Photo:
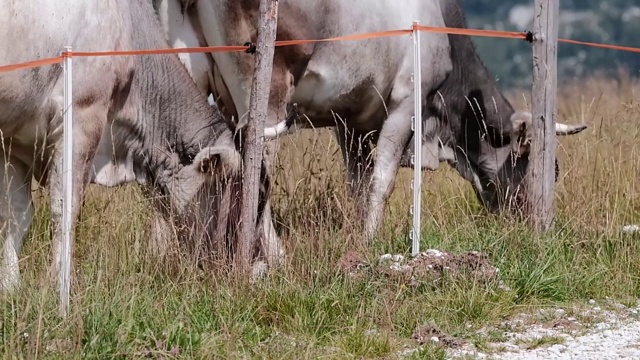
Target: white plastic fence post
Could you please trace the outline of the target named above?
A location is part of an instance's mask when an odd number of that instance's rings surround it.
[[[413,197],[412,216],[413,214],[412,241],[412,255],[415,256],[419,253],[420,242],[421,210],[421,172],[422,132],[422,118],[421,63],[420,33],[416,26],[420,23],[414,20],[412,27],[413,31],[412,35],[414,48],[414,71],[413,75],[414,89],[414,115],[413,119],[414,125],[414,152],[412,161],[414,170],[412,183]]]
[[[62,171],[63,171],[62,185],[63,189],[63,198],[62,203],[63,207],[62,222],[63,240],[61,246],[61,258],[59,278],[60,304],[60,310],[63,317],[67,316],[69,307],[70,287],[71,261],[72,238],[71,237],[72,221],[73,167],[73,132],[72,115],[73,111],[72,90],[72,59],[70,54],[71,50],[71,46],[66,46],[65,49],[63,63],[64,89],[63,131],[63,142],[64,142]]]

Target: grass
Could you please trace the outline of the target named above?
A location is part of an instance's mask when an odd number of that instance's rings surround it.
[[[351,249],[358,249],[370,260],[384,253],[409,253],[410,169],[403,169],[398,177],[380,236],[368,249],[358,248],[359,237],[352,230],[351,202],[346,194],[339,148],[329,131],[304,132],[281,141],[273,209],[288,252],[287,262],[280,271],[250,287],[185,265],[172,272],[144,254],[148,239],[149,205],[135,185],[116,189],[90,188],[77,233],[71,314],[66,321],[57,317],[57,290],[48,284],[46,272],[50,262],[49,211],[44,191],[36,192],[37,215],[20,259],[24,285],[17,294],[0,297],[0,350],[3,358],[195,358],[261,358],[294,359],[395,358],[404,349],[418,346],[410,338],[416,326],[432,321],[448,335],[473,341],[477,329],[540,306],[563,306],[608,297],[627,300],[640,296],[640,242],[637,235],[621,234],[622,225],[640,223],[640,209],[638,123],[640,105],[632,101],[639,86],[623,78],[564,83],[560,90],[559,118],[570,123],[585,122],[591,127],[579,136],[560,139],[558,155],[562,171],[557,186],[557,224],[547,236],[538,237],[520,223],[485,214],[473,195],[469,184],[447,166],[424,176],[422,249],[435,248],[456,252],[474,250],[487,253],[510,290],[501,290],[497,284],[481,284],[454,278],[438,288],[410,288],[398,281],[370,273],[356,280],[342,275],[335,267],[341,255]],[[431,345],[407,356],[413,359],[446,358],[443,348]],[[512,92],[509,96],[519,110],[527,105],[522,93]]]

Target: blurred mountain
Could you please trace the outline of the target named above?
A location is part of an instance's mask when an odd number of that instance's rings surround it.
[[[584,41],[640,47],[640,0],[561,0],[560,5],[560,37]],[[627,71],[634,77],[640,77],[640,54],[614,50],[603,49],[560,43],[558,53],[559,79],[574,77],[586,77],[596,73],[616,75],[621,68]],[[474,37],[473,40],[481,57],[503,88],[518,86],[530,86],[532,63],[530,44],[517,40]],[[531,30],[534,11],[533,0],[462,0],[468,25],[472,28],[518,31]]]

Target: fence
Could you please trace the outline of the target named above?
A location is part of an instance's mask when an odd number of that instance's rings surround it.
[[[68,47],[58,56],[14,64],[0,66],[0,73],[15,71],[62,63],[64,80],[64,132],[63,136],[64,146],[63,170],[65,174],[62,184],[63,190],[63,230],[62,259],[59,279],[61,306],[65,315],[69,302],[72,239],[70,235],[72,226],[71,216],[72,176],[72,155],[73,151],[71,137],[73,129],[72,112],[73,107],[72,96],[72,59],[83,57],[152,55],[161,54],[237,52],[249,52],[252,48],[252,43],[241,46],[219,46],[121,51],[87,52],[77,52]],[[415,104],[412,125],[414,132],[414,156],[412,160],[414,167],[412,183],[413,198],[411,208],[413,224],[410,237],[412,241],[412,255],[419,253],[421,198],[421,166],[415,164],[421,164],[421,145],[422,129],[421,112],[420,32],[429,32],[447,34],[524,40],[530,42],[534,42],[534,34],[530,32],[515,32],[475,29],[425,26],[414,22],[411,28],[350,35],[323,39],[287,40],[274,42],[276,47],[335,41],[353,41],[407,35],[413,36],[414,56],[414,88]],[[640,48],[587,42],[559,38],[557,42],[639,53]]]

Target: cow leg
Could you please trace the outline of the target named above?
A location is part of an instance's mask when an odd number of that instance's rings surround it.
[[[335,132],[339,146],[340,146],[346,170],[347,184],[349,189],[349,193],[358,208],[359,215],[363,216],[366,212],[364,206],[366,202],[365,196],[369,191],[372,172],[372,163],[371,154],[372,150],[369,141],[366,137],[367,134],[353,129],[348,129],[344,126],[336,126]]]
[[[269,141],[264,144],[264,150],[263,155],[266,173],[260,175],[260,187],[261,197],[264,196],[264,207],[261,214],[261,218],[257,219],[257,223],[261,228],[260,245],[269,267],[279,267],[285,255],[281,240],[277,234],[273,222],[271,210],[272,205],[270,200],[271,190],[270,183],[273,171],[273,162],[276,155],[277,145],[277,141]],[[261,273],[265,271],[261,270],[265,266],[259,262],[254,265],[254,273]]]
[[[0,269],[0,291],[10,292],[18,288],[20,283],[19,267],[18,263],[24,237],[33,219],[34,212],[31,200],[30,183],[31,175],[27,165],[17,160],[10,162],[7,154],[3,151],[0,163],[0,239],[4,239],[3,250],[3,257]]]
[[[73,155],[73,171],[74,175],[72,192],[71,213],[71,233],[72,247],[75,237],[75,226],[86,188],[90,178],[90,170],[106,121],[106,109],[96,103],[92,105],[80,106],[77,103],[74,107]],[[50,193],[53,233],[53,258],[51,270],[51,274],[55,279],[59,275],[62,251],[62,216],[63,212],[62,201],[63,197],[62,182],[64,175],[62,167],[63,161],[63,141],[61,115],[51,122],[57,125],[54,131],[58,140],[54,146],[52,157],[51,170],[49,174]]]
[[[411,125],[411,117],[413,109],[413,101],[412,97],[407,97],[390,107],[389,115],[381,130],[376,146],[372,178],[367,205],[367,212],[365,224],[365,241],[370,241],[376,234],[382,222],[386,202],[393,189],[401,158],[406,145],[412,134]]]

